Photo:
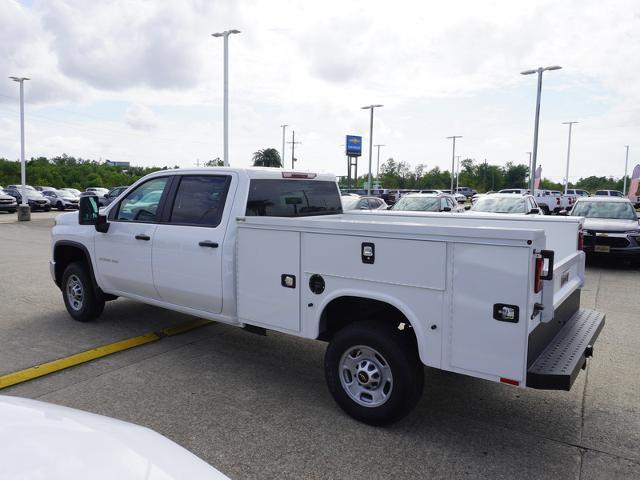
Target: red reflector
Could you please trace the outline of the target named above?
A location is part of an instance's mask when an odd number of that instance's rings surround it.
[[[541,255],[536,255],[535,260],[535,267],[534,288],[534,292],[539,293],[542,289],[542,277],[544,265],[544,260]]]
[[[560,205],[560,199],[561,198],[557,197],[556,198],[557,205]]]
[[[309,179],[314,179],[317,175],[314,173],[291,172],[282,172],[282,177],[285,178]]]
[[[514,380],[501,377],[500,380],[501,383],[509,384],[510,385],[519,386],[519,381]]]

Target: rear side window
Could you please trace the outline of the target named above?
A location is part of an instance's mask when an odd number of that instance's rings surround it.
[[[342,207],[338,188],[336,182],[310,180],[272,179],[256,179],[251,180],[246,212],[246,216],[262,216],[293,217],[336,214],[342,213]]]
[[[231,176],[225,175],[204,175],[202,176],[183,176],[179,184],[168,223],[215,227],[220,224]]]

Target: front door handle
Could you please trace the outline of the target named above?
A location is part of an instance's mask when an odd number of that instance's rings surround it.
[[[201,241],[199,242],[199,246],[204,247],[214,248],[218,248],[218,243],[212,241],[206,240],[205,241]]]
[[[143,234],[139,234],[135,236],[135,239],[140,240],[149,241],[150,239],[151,238],[147,235]]]

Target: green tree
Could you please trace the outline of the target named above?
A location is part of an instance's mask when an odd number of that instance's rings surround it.
[[[224,164],[223,160],[218,157],[215,158],[207,161],[204,164],[205,167],[220,167],[224,166]]]
[[[282,163],[281,158],[279,153],[276,149],[272,148],[267,148],[254,152],[252,159],[253,159],[253,166],[265,167],[280,168],[282,167]]]

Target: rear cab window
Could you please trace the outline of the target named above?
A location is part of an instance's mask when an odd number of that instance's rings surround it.
[[[331,181],[294,179],[251,179],[250,184],[246,212],[247,216],[301,217],[308,216],[342,214],[342,207],[340,193],[336,183]]]

